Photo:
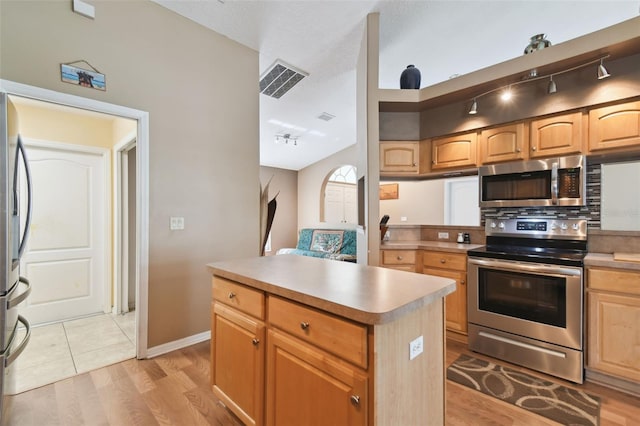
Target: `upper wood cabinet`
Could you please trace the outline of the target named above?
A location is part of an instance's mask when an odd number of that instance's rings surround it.
[[[380,173],[390,175],[414,175],[428,171],[428,150],[423,149],[424,142],[414,141],[380,141]]]
[[[589,152],[610,149],[615,149],[631,147],[640,147],[640,101],[635,101],[611,106],[594,109],[589,111]]]
[[[477,165],[477,132],[470,133],[453,136],[432,139],[432,163],[431,167],[433,171],[447,168],[459,168],[468,166],[472,167]]]
[[[483,130],[480,135],[480,164],[484,164],[526,159],[527,149],[525,125],[524,122]]]
[[[582,153],[583,129],[582,112],[570,113],[572,114],[559,115],[547,118],[534,120],[530,121],[530,141],[529,158],[535,158]]]

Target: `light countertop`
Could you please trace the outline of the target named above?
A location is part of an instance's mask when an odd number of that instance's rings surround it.
[[[455,290],[455,281],[451,279],[346,262],[295,255],[276,255],[215,262],[207,265],[212,274],[244,284],[248,286],[366,324],[382,324],[390,322],[424,306],[438,301]]]
[[[447,252],[454,252],[465,253],[469,250],[475,249],[484,246],[479,244],[462,244],[450,242],[430,241],[422,240],[424,241],[383,241],[380,246],[380,250],[417,250],[421,249],[428,250],[435,250]]]
[[[595,266],[612,268],[621,269],[636,270],[640,271],[640,262],[624,261],[615,260],[613,253],[588,253],[584,260],[584,264],[586,267]]]

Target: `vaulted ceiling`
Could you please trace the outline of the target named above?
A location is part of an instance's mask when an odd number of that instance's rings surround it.
[[[522,55],[532,36],[543,32],[554,45],[638,16],[639,1],[591,0],[564,1],[512,0],[493,1],[423,0],[368,1],[362,0],[325,1],[315,0],[287,1],[217,0],[153,0],[159,4],[259,52],[260,74],[264,73],[275,61],[280,60],[308,74],[279,99],[260,94],[260,149],[261,165],[299,170],[356,143],[355,84],[355,68],[367,13],[380,12],[380,67],[379,88],[399,88],[399,76],[408,64],[414,64],[421,72],[424,87]],[[276,143],[276,135],[290,135],[289,143]],[[317,117],[325,113],[336,116],[328,121]]]

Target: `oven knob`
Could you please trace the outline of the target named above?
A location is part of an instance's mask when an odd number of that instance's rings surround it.
[[[564,224],[561,224],[561,228],[562,230],[566,230],[568,229],[568,225],[566,223],[562,223]]]
[[[505,227],[505,224],[502,222],[499,223],[499,228],[502,229],[506,228]]]
[[[572,229],[576,231],[580,230],[579,229],[579,225],[578,223],[574,223],[572,226]]]
[[[553,230],[555,230],[557,226],[555,225],[557,224],[553,223],[550,225],[550,229]]]

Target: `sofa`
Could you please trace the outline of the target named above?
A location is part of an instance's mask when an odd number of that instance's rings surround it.
[[[276,254],[291,254],[338,260],[352,262],[356,262],[357,256],[357,238],[355,230],[333,229],[324,229],[304,228],[299,231],[298,241],[296,248],[283,248],[278,250]]]

